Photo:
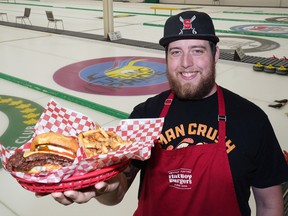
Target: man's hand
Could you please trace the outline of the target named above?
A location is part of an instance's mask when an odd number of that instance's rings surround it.
[[[121,202],[125,194],[135,178],[139,169],[135,167],[130,164],[123,172],[112,178],[104,182],[100,182],[90,187],[81,190],[73,191],[57,192],[51,193],[51,196],[58,202],[64,205],[69,205],[73,203],[85,203],[92,199],[92,198],[96,198],[100,203],[107,205],[115,205]],[[36,197],[41,197],[47,195],[42,193],[36,193]]]
[[[114,205],[120,202],[126,192],[127,188],[127,183],[126,178],[124,174],[121,173],[116,176],[104,182],[100,182],[90,187],[80,190],[75,191],[73,190],[62,192],[54,192],[50,195],[58,202],[64,205],[69,205],[75,202],[79,204],[85,203],[94,198],[95,198],[100,202],[107,205]],[[36,193],[36,197],[41,197],[47,195],[42,193]]]
[[[62,193],[60,192],[55,192],[50,195],[58,202],[64,205],[69,205],[75,202],[80,204],[81,203],[85,203],[89,201],[92,198],[96,196],[96,190],[92,188],[89,188],[91,189],[84,192],[80,191],[66,191]]]

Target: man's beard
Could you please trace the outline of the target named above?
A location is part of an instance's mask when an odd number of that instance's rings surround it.
[[[192,100],[201,99],[207,97],[215,85],[215,79],[216,75],[215,70],[215,65],[212,65],[210,69],[209,75],[200,81],[197,85],[197,86],[192,85],[189,83],[187,83],[183,85],[173,76],[171,76],[171,73],[167,72],[167,76],[170,86],[171,89],[178,98],[186,100]]]

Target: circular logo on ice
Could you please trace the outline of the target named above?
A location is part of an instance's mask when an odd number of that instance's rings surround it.
[[[137,95],[154,94],[162,91],[168,89],[168,84],[166,76],[166,68],[165,59],[161,58],[127,56],[126,56],[124,57],[114,57],[88,60],[75,63],[64,67],[55,72],[54,77],[55,82],[64,87],[74,90],[87,93],[106,95],[123,95],[128,96]]]
[[[36,103],[32,101],[21,98],[10,96],[4,95],[0,95],[0,119],[1,123],[0,130],[0,143],[5,146],[8,150],[13,150],[21,146],[31,139],[34,132],[33,131],[35,125],[44,109],[43,107]],[[0,167],[1,169],[1,162]]]
[[[268,51],[276,49],[280,47],[280,44],[273,41],[261,38],[242,36],[233,36],[229,35],[225,36],[226,35],[220,35],[219,37],[220,39],[219,46],[222,52],[233,52],[239,47],[241,47],[245,53],[254,52],[261,52]]]
[[[286,24],[284,23],[288,23],[288,17],[280,16],[282,17],[275,17],[267,18],[264,20],[276,22],[280,22]]]
[[[243,25],[231,27],[231,30],[245,32],[253,32],[269,34],[287,34],[288,32],[288,26],[283,24],[284,25],[276,24],[266,24],[264,25]]]

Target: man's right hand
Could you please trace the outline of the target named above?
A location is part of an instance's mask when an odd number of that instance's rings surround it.
[[[80,190],[76,190],[78,191],[73,190],[62,192],[54,192],[50,195],[58,202],[64,205],[69,205],[75,202],[79,204],[85,203],[94,198],[95,198],[100,202],[107,205],[114,205],[120,202],[124,196],[127,190],[127,181],[125,176],[122,172],[116,176],[104,182],[100,182],[90,187]],[[42,197],[48,194],[36,193],[36,197]]]

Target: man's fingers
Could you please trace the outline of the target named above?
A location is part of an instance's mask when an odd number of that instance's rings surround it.
[[[76,203],[80,204],[88,202],[89,200],[98,196],[100,196],[106,193],[113,192],[118,188],[119,182],[114,180],[117,180],[117,178],[113,179],[110,179],[110,182],[100,182],[96,184],[93,186],[82,189],[78,191],[73,191],[57,192],[51,193],[51,196],[58,202],[64,205],[69,205],[75,202]],[[36,196],[42,196],[45,194],[36,194]]]
[[[51,193],[37,193],[36,191],[35,196],[38,198],[43,197],[50,194]]]
[[[63,193],[67,200],[69,200],[73,202],[75,202],[79,204],[88,202],[90,199],[96,196],[96,193],[95,188],[94,190],[90,190],[85,192],[81,191],[66,191]]]
[[[53,192],[55,193],[51,193],[51,196],[58,202],[64,205],[69,205],[73,203],[74,201],[70,199],[71,198],[65,196],[64,193],[58,192]]]
[[[100,182],[96,184],[95,187],[96,191],[94,192],[96,192],[96,196],[99,196],[105,193],[106,191],[107,193],[107,183],[103,182]]]

